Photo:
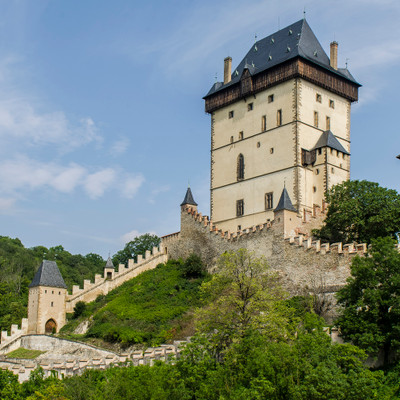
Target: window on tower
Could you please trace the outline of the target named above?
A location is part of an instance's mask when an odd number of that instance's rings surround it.
[[[261,122],[262,127],[261,128],[262,132],[265,132],[267,128],[267,124],[266,115],[263,115],[262,118],[262,124]]]
[[[248,111],[252,111],[253,109],[253,103],[249,103],[247,107],[248,109]]]
[[[318,94],[317,92],[316,97],[316,101],[320,103],[322,102],[322,98],[321,94]]]
[[[328,116],[326,116],[326,130],[330,130],[331,128],[330,117]]]
[[[237,161],[237,180],[239,181],[244,179],[244,158],[243,154],[239,154]]]
[[[280,108],[277,112],[277,126],[281,126],[282,124],[282,111]]]
[[[265,194],[265,209],[268,210],[272,209],[273,207],[273,192],[270,192]]]
[[[272,94],[268,96],[268,103],[270,103],[274,101],[274,94]]]
[[[237,217],[243,216],[244,214],[244,200],[242,199],[236,201],[236,213]]]
[[[228,114],[229,118],[230,119],[234,117],[234,112],[232,109],[231,112],[230,110]]]
[[[335,105],[334,100],[329,100],[329,107],[333,109],[335,108]]]
[[[239,134],[239,140],[243,140],[244,136],[244,132],[242,131],[240,131]]]
[[[314,126],[317,127],[318,127],[319,119],[318,112],[316,111],[314,111]]]

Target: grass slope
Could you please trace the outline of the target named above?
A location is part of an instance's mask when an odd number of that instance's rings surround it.
[[[93,302],[87,305],[85,310],[80,318],[71,321],[63,328],[62,333],[72,333],[77,324],[86,318],[91,317],[93,321],[85,337],[102,339],[107,342],[118,343],[124,346],[140,343],[158,345],[191,333],[190,328],[192,321],[192,310],[199,305],[199,288],[202,282],[207,279],[205,274],[199,273],[197,277],[187,278],[185,267],[187,263],[181,261],[171,260],[165,264],[161,264],[154,269],[143,273],[115,289],[105,296],[101,296]]]

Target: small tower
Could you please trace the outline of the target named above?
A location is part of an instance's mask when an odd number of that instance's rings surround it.
[[[67,292],[67,287],[55,261],[51,261],[43,260],[29,287],[28,308],[28,334],[51,334],[59,331],[65,323],[65,300]]]
[[[285,237],[287,237],[295,234],[295,229],[300,226],[301,222],[301,218],[298,217],[297,211],[294,207],[292,203],[289,195],[285,186],[284,188],[277,206],[274,210],[274,224],[277,228],[281,228]]]
[[[114,278],[115,270],[115,268],[111,259],[109,255],[106,264],[104,268],[104,278],[110,280]]]
[[[183,209],[189,206],[195,211],[197,211],[197,205],[198,205],[194,200],[190,187],[188,187],[185,197],[182,203],[181,204],[181,208]]]

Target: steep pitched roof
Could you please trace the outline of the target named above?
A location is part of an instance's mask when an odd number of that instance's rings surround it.
[[[286,187],[284,187],[279,201],[277,206],[274,211],[287,210],[297,212],[292,203],[289,195],[286,189]]]
[[[67,287],[63,279],[61,274],[55,261],[43,260],[31,283],[28,287],[44,286],[51,287],[64,288],[66,289]]]
[[[112,261],[111,257],[109,256],[106,263],[105,268],[110,268],[115,269],[115,268]]]
[[[268,69],[294,58],[299,57],[306,59],[338,75],[359,85],[347,69],[348,68],[340,68],[336,70],[330,66],[330,62],[329,58],[325,52],[305,19],[302,19],[256,42],[251,48],[232,74],[230,82],[224,85],[222,82],[216,82],[204,98],[222,89],[239,82],[245,68],[249,70],[250,74],[254,75]]]
[[[181,206],[186,205],[192,205],[197,206],[197,204],[194,200],[190,187],[188,187],[185,197],[182,203],[181,202]]]
[[[336,150],[348,155],[350,154],[345,149],[329,129],[321,134],[321,136],[312,150],[317,149],[324,147],[328,147]]]

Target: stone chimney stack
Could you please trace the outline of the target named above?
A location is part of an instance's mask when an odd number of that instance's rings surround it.
[[[224,84],[226,84],[230,82],[231,80],[231,74],[232,62],[232,58],[230,57],[226,57],[224,60]]]
[[[330,66],[336,70],[337,70],[338,58],[338,43],[335,41],[334,41],[330,43]]]

